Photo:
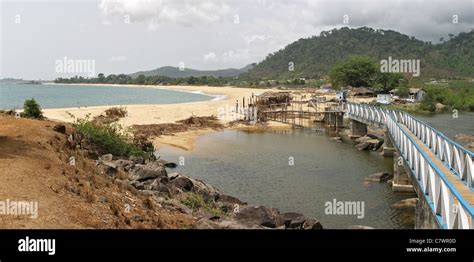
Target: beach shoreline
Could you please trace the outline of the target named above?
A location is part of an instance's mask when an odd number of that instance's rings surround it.
[[[223,112],[229,112],[234,108],[237,100],[241,101],[245,97],[246,99],[272,89],[262,89],[242,88],[223,86],[218,87],[210,86],[170,86],[148,85],[127,85],[105,84],[69,84],[73,85],[96,86],[115,86],[135,88],[150,88],[163,89],[184,92],[198,93],[214,97],[215,98],[207,101],[190,102],[186,103],[164,104],[114,105],[101,106],[79,107],[61,108],[43,109],[43,114],[50,120],[70,123],[74,121],[70,114],[78,118],[85,118],[88,114],[92,118],[104,113],[105,110],[112,107],[125,107],[128,113],[126,117],[120,119],[118,123],[126,129],[134,125],[141,125],[174,123],[179,120],[183,120],[192,116],[217,116]],[[197,138],[214,130],[211,129],[204,129],[182,132],[172,136],[163,136],[151,139],[156,147],[159,148],[160,144],[167,144],[191,151]],[[233,117],[228,117],[219,120],[225,125],[235,120]],[[285,125],[275,123],[271,123],[266,127],[270,129],[273,127],[280,129]]]

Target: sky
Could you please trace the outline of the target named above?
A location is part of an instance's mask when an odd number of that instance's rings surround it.
[[[448,34],[456,35],[461,32],[468,32],[474,29],[474,0],[428,1],[398,0],[343,1],[337,0],[143,0],[28,0],[0,0],[0,78],[8,77],[39,80],[48,80],[75,75],[87,76],[100,73],[109,74],[132,73],[168,65],[172,66],[199,69],[241,68],[251,63],[260,62],[268,55],[299,39],[317,35],[321,32],[345,26],[355,28],[366,26],[376,29],[392,29],[425,41],[437,43],[441,37],[448,39]],[[93,71],[81,69],[76,62],[86,62]],[[60,66],[73,63],[72,71]]]

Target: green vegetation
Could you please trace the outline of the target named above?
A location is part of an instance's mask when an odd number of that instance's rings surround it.
[[[236,81],[234,78],[226,77],[219,77],[217,78],[210,76],[192,77],[194,76],[183,78],[172,78],[164,76],[146,76],[142,74],[135,77],[123,74],[117,75],[112,74],[105,77],[101,72],[96,78],[86,78],[77,76],[69,78],[57,78],[54,83],[63,83],[70,84],[79,83],[102,84],[124,84],[147,85],[203,85],[218,86],[227,85]]]
[[[22,114],[20,115],[23,117],[30,118],[41,119],[44,117],[43,116],[40,105],[36,102],[36,100],[32,98],[33,99],[26,100],[24,103],[24,110]]]
[[[467,33],[462,33],[445,42],[438,44],[433,44],[429,42],[424,42],[392,30],[376,30],[365,27],[354,29],[346,27],[323,32],[318,36],[299,40],[274,53],[268,55],[265,60],[261,62],[248,72],[239,77],[248,81],[266,79],[283,80],[304,77],[308,79],[319,79],[328,75],[334,65],[352,55],[367,56],[373,57],[378,61],[391,57],[399,59],[421,59],[421,77],[439,77],[450,79],[457,77],[474,77],[474,31]],[[293,63],[295,70],[289,70],[289,63]]]
[[[446,87],[440,86],[428,86],[424,88],[427,94],[423,100],[420,105],[420,109],[425,110],[432,112],[436,111],[436,104],[440,103],[447,106],[446,110],[447,109],[452,110],[454,109],[462,111],[474,111],[474,83],[469,87],[454,87],[450,86]],[[458,84],[453,85],[457,86]]]
[[[131,136],[127,135],[124,131],[121,126],[115,123],[107,125],[95,125],[90,119],[89,115],[84,118],[76,118],[73,125],[77,133],[83,135],[87,142],[95,147],[102,154],[112,154],[116,156],[136,156],[145,157],[145,152],[135,145]]]
[[[381,73],[378,64],[374,58],[366,56],[350,56],[350,57],[334,65],[330,72],[331,83],[336,87],[346,86],[361,87],[361,86],[368,87],[372,87],[373,91],[385,92],[398,87],[400,80],[404,78],[401,74],[387,73]]]
[[[203,209],[208,212],[214,215],[220,215],[224,212],[220,209],[215,207],[211,201],[206,202],[201,195],[192,192],[187,194],[185,199],[181,201],[183,204],[190,208],[194,211],[198,211],[199,209]]]

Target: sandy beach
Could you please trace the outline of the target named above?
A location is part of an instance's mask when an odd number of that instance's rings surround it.
[[[258,89],[227,87],[195,86],[154,86],[126,85],[130,87],[144,87],[189,92],[199,92],[206,95],[216,96],[215,98],[209,101],[173,104],[124,105],[129,114],[118,122],[125,127],[142,124],[151,124],[170,123],[187,118],[193,115],[198,116],[209,116],[213,115],[217,116],[223,112],[229,112],[228,117],[221,120],[224,124],[234,120],[233,116],[230,112],[235,106],[236,100],[241,101],[243,97],[249,98],[252,94],[256,95],[271,90],[269,89]],[[82,118],[89,114],[93,117],[101,114],[108,108],[122,105],[110,105],[106,106],[78,107],[69,108],[49,109],[43,109],[44,116],[52,120],[56,120],[66,122],[72,122],[73,120],[68,113],[70,113],[77,117]],[[158,147],[162,142],[188,150],[193,148],[196,138],[212,130],[206,130],[192,131],[180,133],[174,136],[163,136],[154,140],[154,144]],[[278,128],[282,128],[282,125],[274,124]],[[113,85],[102,85],[105,86],[115,86]]]

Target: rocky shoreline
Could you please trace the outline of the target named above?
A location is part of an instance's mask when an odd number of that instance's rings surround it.
[[[125,187],[131,188],[146,196],[158,206],[165,206],[192,218],[195,222],[193,228],[200,229],[322,229],[322,224],[315,219],[306,217],[302,214],[291,212],[284,213],[275,208],[251,205],[231,196],[225,194],[215,187],[197,179],[178,173],[170,173],[167,169],[173,168],[177,165],[160,159],[145,160],[144,158],[131,156],[127,158],[115,156],[111,154],[105,154],[94,160],[100,173],[121,184]],[[71,149],[79,149],[88,151],[86,155],[94,156],[98,155],[83,140],[80,136],[70,134],[68,144]],[[60,125],[54,128],[62,133],[65,129]]]
[[[149,196],[159,204],[173,206],[179,211],[193,217],[197,221],[195,225],[197,229],[268,229],[272,228],[285,229],[322,229],[322,225],[316,219],[306,218],[303,214],[295,213],[281,213],[278,209],[259,206],[250,205],[232,196],[226,195],[216,188],[204,182],[179,173],[168,173],[167,168],[172,168],[175,164],[160,160],[151,161],[146,163],[143,159],[132,157],[128,159],[116,159],[111,153],[100,157],[96,162],[102,173],[114,179],[118,182],[130,185],[140,192]]]

